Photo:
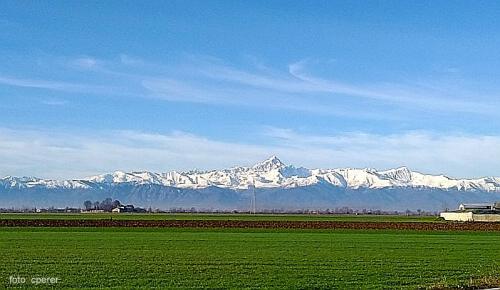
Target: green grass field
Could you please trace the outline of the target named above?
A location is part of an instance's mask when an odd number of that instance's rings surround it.
[[[0,228],[0,251],[2,255],[0,266],[1,288],[10,286],[8,276],[19,276],[29,278],[42,276],[61,278],[58,287],[111,287],[136,289],[142,287],[182,287],[243,288],[247,287],[288,288],[308,287],[353,289],[358,288],[419,288],[476,284],[486,279],[497,281],[500,274],[500,233],[380,231],[346,230],[260,230],[238,229],[195,229],[95,228]]]
[[[0,214],[0,219],[92,219],[106,219],[129,220],[237,220],[260,221],[326,221],[367,222],[373,221],[374,222],[439,222],[440,220],[434,216],[414,216],[392,215],[328,215],[284,214],[258,214],[254,215],[248,214],[122,214],[114,214],[110,213],[96,214],[61,214],[57,213],[53,214],[5,214]]]

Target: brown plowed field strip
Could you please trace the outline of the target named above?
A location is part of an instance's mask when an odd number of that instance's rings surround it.
[[[8,219],[4,220],[0,220],[0,227],[137,227],[182,228],[249,228],[272,229],[358,229],[381,230],[406,230],[429,231],[500,231],[500,223],[462,223],[440,222],[433,223],[427,222],[349,222],[327,221],[245,221],[201,220],[45,220]]]

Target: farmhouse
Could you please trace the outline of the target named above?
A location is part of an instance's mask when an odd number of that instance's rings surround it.
[[[447,212],[443,212],[439,215],[444,219],[450,221],[475,222],[500,222],[500,202],[496,202],[494,203],[465,204],[460,204],[458,210],[454,211]]]
[[[135,211],[135,209],[133,205],[128,205],[124,206],[120,206],[112,210],[113,213],[131,213]]]
[[[493,210],[494,208],[494,204],[483,203],[481,204],[460,204],[459,209],[461,211],[466,211],[483,210]]]

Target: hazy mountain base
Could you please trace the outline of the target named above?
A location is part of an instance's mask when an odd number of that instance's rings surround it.
[[[434,211],[457,208],[460,203],[467,202],[489,202],[500,200],[500,192],[444,190],[438,189],[414,188],[398,188],[370,189],[366,188],[354,189],[340,187],[325,183],[320,183],[315,185],[292,188],[260,188],[255,190],[258,210],[268,209],[295,210],[302,209],[321,210],[345,207],[356,209],[386,210],[394,211],[417,210]],[[170,209],[175,208],[186,208],[228,210],[248,210],[250,206],[252,191],[248,190],[237,190],[214,187],[209,187],[201,189],[187,189],[151,184],[140,185],[129,183],[119,183],[87,189],[65,189],[59,188],[51,189],[39,187],[27,188],[0,188],[0,208],[49,207],[82,207],[84,200],[102,200],[107,197],[120,200],[124,205],[129,203],[146,208]]]

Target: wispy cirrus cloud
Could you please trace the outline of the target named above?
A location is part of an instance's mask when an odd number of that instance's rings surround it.
[[[22,78],[0,75],[0,85],[4,85],[14,87],[37,89],[70,93],[75,94],[89,94],[109,96],[123,95],[121,96],[129,95],[130,88],[126,89],[121,85],[117,85],[113,84],[105,85],[93,83],[74,82],[66,81],[56,81],[43,79],[27,78]]]
[[[145,65],[146,63],[143,59],[125,54],[120,54],[119,57],[121,63],[125,65],[137,66],[138,65]]]
[[[69,101],[62,99],[51,98],[47,99],[42,99],[40,102],[45,105],[50,106],[63,106],[69,103],[67,102]]]
[[[61,81],[55,81],[35,79],[23,78],[19,78],[4,76],[0,76],[0,84],[2,84],[10,86],[31,88],[46,89],[60,91],[82,91],[88,88],[85,86],[80,84]]]
[[[190,56],[183,62],[173,65],[153,63],[121,53],[116,60],[101,60],[86,56],[68,60],[69,68],[84,70],[110,85],[90,83],[75,83],[62,80],[58,81],[0,76],[0,84],[13,86],[55,90],[78,93],[82,92],[103,93],[118,95],[133,91],[135,97],[154,97],[171,101],[220,104],[224,105],[255,106],[307,111],[313,113],[348,114],[368,118],[380,118],[382,111],[392,111],[391,118],[404,118],[404,114],[396,111],[453,112],[484,114],[495,114],[500,106],[497,102],[463,91],[456,93],[459,88],[440,87],[431,82],[427,85],[421,83],[393,83],[389,81],[381,83],[355,84],[319,77],[307,71],[311,63],[307,60],[290,63],[287,70],[279,70],[267,67],[263,64],[245,69],[233,67],[216,58]]]
[[[429,85],[415,84],[402,84],[386,82],[367,85],[355,85],[343,83],[325,79],[311,75],[305,69],[308,62],[304,61],[289,64],[289,71],[291,75],[307,83],[316,90],[320,92],[328,92],[351,96],[373,99],[396,104],[416,106],[433,111],[451,111],[475,113],[494,113],[500,105],[500,103],[485,102],[480,100],[476,101],[471,101],[463,99],[456,95],[450,96],[450,92],[446,92],[446,87],[433,87]]]
[[[84,69],[91,69],[95,68],[100,64],[98,60],[92,57],[79,57],[69,62],[69,64],[75,67],[75,68]]]
[[[184,100],[190,100],[199,101],[202,95],[206,101],[219,102],[224,101],[224,94],[217,91],[219,87],[233,88],[232,95],[236,97],[246,91],[254,90],[256,95],[266,95],[271,103],[273,99],[286,98],[298,108],[305,108],[303,100],[313,107],[331,108],[333,112],[346,109],[340,103],[344,103],[349,107],[368,102],[366,107],[357,107],[359,115],[371,115],[363,111],[373,105],[379,106],[386,110],[393,108],[397,110],[418,110],[426,112],[455,112],[481,114],[495,114],[500,107],[500,103],[491,98],[486,99],[475,93],[471,93],[458,87],[436,86],[434,80],[427,83],[421,81],[404,83],[393,83],[389,82],[362,84],[355,84],[318,77],[307,71],[308,61],[304,60],[289,64],[287,72],[277,71],[261,65],[254,71],[238,69],[209,58],[202,58],[198,60],[191,58],[192,64],[185,77],[178,77],[176,84],[178,88],[180,83],[190,93],[197,89],[201,89],[196,98],[190,99],[188,93]],[[217,84],[207,88],[206,83]],[[245,98],[250,102],[252,98]],[[162,86],[157,82],[157,87]]]
[[[449,86],[436,86],[433,81],[426,84],[421,81],[412,83],[394,83],[388,82],[365,84],[355,84],[321,78],[313,75],[307,71],[308,59],[289,64],[288,71],[284,72],[277,71],[259,64],[257,71],[248,71],[232,67],[216,60],[203,58],[190,58],[194,63],[189,74],[197,80],[183,79],[184,86],[191,88],[204,85],[199,81],[200,77],[227,86],[241,86],[241,90],[250,88],[261,91],[268,95],[285,94],[292,96],[299,96],[313,102],[318,99],[326,99],[331,102],[325,105],[332,105],[332,101],[344,100],[353,98],[359,100],[366,99],[375,101],[388,106],[410,107],[414,108],[416,106],[427,111],[451,111],[471,113],[494,113],[500,104],[496,102],[482,100],[480,96],[472,94],[462,96],[456,93],[457,87],[451,90]],[[216,101],[216,98],[207,98]]]

